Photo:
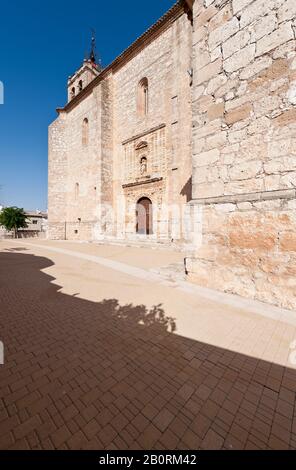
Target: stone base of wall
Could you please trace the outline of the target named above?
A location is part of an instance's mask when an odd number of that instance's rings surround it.
[[[150,235],[138,234],[136,232],[120,231],[116,234],[115,228],[111,226],[103,232],[100,227],[97,227],[93,224],[80,224],[76,223],[70,224],[67,223],[67,226],[55,225],[51,225],[50,224],[46,239],[59,240],[99,241],[103,242],[106,241],[107,243],[111,241],[140,242],[144,242],[148,245],[160,244],[179,246],[187,246],[192,244],[192,240],[184,238],[173,239],[168,235],[167,231],[163,233],[155,233]]]
[[[44,239],[48,237],[46,237],[46,233],[45,231],[31,230],[20,230],[19,229],[17,238],[35,238]]]
[[[296,197],[292,198],[235,202],[230,202],[202,205],[202,242],[200,248],[192,255],[187,258],[187,268],[190,280],[198,284],[225,292],[232,293],[291,309],[296,309]]]
[[[173,243],[177,245],[189,245],[193,244],[199,231],[199,214],[198,207],[189,204],[183,205],[179,204],[175,204],[170,212],[168,205],[158,205],[158,201],[153,199],[153,211],[151,219],[152,232],[149,236],[141,235],[136,232],[136,204],[130,204],[124,208],[126,212],[122,211],[120,217],[113,217],[114,214],[103,213],[101,217],[95,221],[82,221],[53,222],[49,221],[48,226],[48,239],[53,239],[90,241],[116,239],[130,241],[147,238],[147,241],[166,243]]]
[[[45,238],[52,240],[64,240],[65,238],[65,224],[63,223],[50,223],[49,221],[48,226],[47,233],[47,237]]]

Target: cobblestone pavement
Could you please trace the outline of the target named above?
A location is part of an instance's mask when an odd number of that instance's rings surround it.
[[[163,287],[81,260],[35,248],[9,241],[0,243],[0,339],[4,342],[5,364],[0,366],[0,449],[7,449],[239,449],[296,449],[295,385],[296,371],[289,362],[290,344],[296,337],[295,326],[224,305],[200,299],[169,287]]]

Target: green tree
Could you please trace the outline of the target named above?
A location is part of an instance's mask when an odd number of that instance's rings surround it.
[[[17,238],[17,233],[19,228],[25,228],[27,227],[26,218],[27,218],[23,208],[13,207],[7,207],[2,209],[0,213],[0,225],[4,226],[9,231],[13,230],[15,238]]]

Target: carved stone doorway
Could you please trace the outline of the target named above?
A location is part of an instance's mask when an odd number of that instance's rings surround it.
[[[136,207],[136,231],[138,234],[142,234],[147,235],[152,234],[152,203],[150,199],[146,197],[143,197],[138,200]]]

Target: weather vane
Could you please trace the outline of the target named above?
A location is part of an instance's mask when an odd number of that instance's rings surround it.
[[[97,53],[96,46],[96,32],[94,28],[91,28],[91,48],[89,56],[89,60],[95,65],[101,67],[101,60]]]
[[[95,65],[96,63],[96,34],[94,29],[92,27],[91,29],[91,35],[92,33],[91,42],[91,49],[89,59],[90,57],[91,63],[92,61]]]

